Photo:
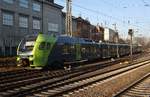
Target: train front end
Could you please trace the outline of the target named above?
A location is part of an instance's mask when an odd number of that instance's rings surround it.
[[[48,60],[50,53],[51,55],[52,49],[53,48],[55,43],[56,43],[56,37],[52,36],[54,35],[39,34],[36,40],[33,51],[33,61],[34,59],[33,64],[30,64],[30,67],[35,68],[42,68],[47,67],[48,63],[49,60]]]
[[[19,64],[17,65],[22,66],[30,66],[31,68],[40,69],[41,69],[47,66],[48,64],[48,58],[56,41],[56,38],[51,35],[40,34],[35,38],[37,39],[32,40],[28,39],[28,38],[24,41],[21,42],[18,48],[18,57],[17,59]]]
[[[36,41],[37,35],[32,35],[30,36],[26,36],[20,43],[17,50],[17,58],[18,66],[26,67],[31,65],[29,64],[33,64],[33,60],[34,58],[33,53],[34,45]]]

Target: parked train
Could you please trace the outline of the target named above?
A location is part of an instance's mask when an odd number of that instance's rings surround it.
[[[48,67],[57,68],[62,68],[67,66],[70,64],[85,61],[93,60],[97,59],[112,58],[117,57],[117,45],[118,47],[118,52],[119,56],[123,56],[131,54],[130,53],[130,48],[128,44],[123,44],[103,43],[98,43],[88,39],[74,37],[64,36],[56,36],[50,35],[40,34],[38,35],[28,36],[23,39],[20,43],[18,47],[17,54],[18,55],[17,60],[19,64],[20,65],[24,66],[28,66],[36,68],[38,67],[41,68],[50,68]],[[141,47],[136,45],[133,45],[133,53],[136,53],[141,52]]]

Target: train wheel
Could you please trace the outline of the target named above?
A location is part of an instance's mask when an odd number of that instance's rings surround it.
[[[72,69],[71,65],[68,65],[63,67],[65,68],[63,69],[67,70],[71,70]]]

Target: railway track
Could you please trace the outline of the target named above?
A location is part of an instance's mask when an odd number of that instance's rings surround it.
[[[0,67],[10,67],[8,66],[12,67],[16,66],[16,57],[7,57],[3,58],[0,58]]]
[[[80,76],[65,80],[65,81],[57,83],[57,84],[54,85],[56,86],[52,86],[48,88],[46,90],[42,90],[39,94],[39,92],[31,95],[31,96],[44,97],[51,97],[66,96],[65,94],[78,89],[82,89],[82,88],[95,83],[101,81],[106,80],[104,79],[110,78],[125,72],[129,71],[129,70],[137,68],[144,65],[148,63],[150,63],[150,61],[146,61],[148,62],[140,63],[137,65],[131,66],[126,68],[122,68],[115,70],[109,71],[104,73],[100,73],[101,70],[96,71],[88,73],[84,75],[80,75]]]
[[[14,79],[12,79],[12,76],[8,76],[8,78],[0,81],[0,89],[1,87],[0,93],[1,91],[2,95],[7,93],[6,92],[2,92],[2,91],[6,91],[10,92],[10,90],[14,89],[14,90],[19,87],[23,88],[21,87],[25,86],[24,87],[27,85],[30,85],[37,82],[38,84],[41,81],[43,81],[43,83],[46,83],[46,81],[50,81],[52,83],[58,80],[58,81],[61,80],[62,80],[66,77],[59,78],[55,79],[57,78],[53,78],[55,77],[67,75],[69,76],[67,78],[75,76],[79,76],[81,74],[88,73],[86,72],[92,71],[92,69],[90,70],[78,72],[76,70],[74,71],[64,71],[60,72],[62,71],[55,72],[57,71],[53,72],[35,72],[37,73],[33,72],[35,73],[31,72],[27,73],[26,75],[28,75],[28,76],[26,76],[21,73],[22,74],[18,74],[24,76],[19,77],[17,74],[18,77],[14,76],[13,75]],[[33,74],[29,76],[29,75],[29,73],[33,73]],[[95,68],[94,68],[95,70],[97,69]],[[70,76],[69,74],[70,72]],[[17,93],[16,91],[15,93]],[[8,92],[7,94],[9,94]],[[76,73],[73,73],[74,72]]]
[[[66,72],[66,73],[69,71],[65,71],[61,70],[60,72],[58,71],[53,71],[55,72],[51,71],[52,72],[39,70],[32,69],[34,70],[26,69],[20,68],[22,69],[10,71],[5,72],[1,72],[0,75],[0,84],[5,83],[7,83],[13,81],[17,82],[17,81],[26,79],[30,79],[35,77],[39,77],[43,75],[52,75],[52,77],[59,75],[59,73],[61,74],[65,74],[62,72]],[[95,66],[98,66],[98,68],[102,68],[107,66],[111,64],[112,62],[110,61],[106,61],[108,62],[99,62],[96,64],[92,64],[89,66],[85,66],[77,68],[79,70],[81,70],[87,68],[94,67],[95,69]],[[118,60],[114,62],[116,62],[116,63],[120,61],[121,60]],[[106,64],[108,65],[105,65]]]
[[[119,70],[124,68],[128,66],[114,68],[107,67],[107,69],[102,69],[102,67],[104,68],[105,66],[98,65],[96,66],[92,66],[94,67],[89,69],[89,67],[85,69],[86,68],[81,68],[77,70],[71,71],[58,71],[52,72],[38,71],[35,73],[30,72],[32,73],[27,74],[27,76],[21,75],[21,79],[18,75],[18,77],[14,77],[14,80],[7,81],[6,79],[0,81],[0,95],[3,97],[10,97],[14,96],[16,97],[31,96],[58,96],[75,89],[83,87],[85,85],[91,84],[99,80],[105,79],[111,76],[112,75],[107,76],[103,76],[105,77],[101,79],[101,75],[102,75],[109,72]],[[149,62],[149,61],[145,61],[147,62]],[[134,65],[136,63],[135,61]],[[148,57],[147,60],[149,59]],[[98,76],[100,77],[97,77]],[[9,77],[8,78],[9,80]]]
[[[114,96],[117,97],[150,97],[150,73],[146,75],[145,76],[138,80],[134,83],[129,86],[126,87],[128,88],[126,88]]]

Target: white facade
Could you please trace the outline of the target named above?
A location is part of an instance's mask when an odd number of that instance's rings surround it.
[[[104,41],[113,42],[115,42],[115,40],[117,32],[116,33],[113,29],[107,28],[105,28],[104,31]]]

